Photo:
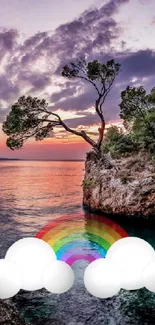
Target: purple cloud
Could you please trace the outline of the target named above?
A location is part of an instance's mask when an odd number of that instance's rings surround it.
[[[49,77],[46,73],[35,72],[27,71],[24,74],[23,70],[20,74],[19,72],[19,76],[18,80],[20,81],[24,81],[28,84],[33,86],[33,90],[38,89],[36,90],[41,90],[45,88],[46,86],[50,85],[51,81],[50,75]]]
[[[0,77],[0,100],[9,101],[9,100],[13,100],[18,96],[20,92],[19,91],[19,87],[9,80],[7,78],[4,74],[1,74]]]
[[[18,36],[18,31],[13,29],[9,30],[5,29],[3,29],[0,34],[0,43],[1,47],[2,47],[7,51],[11,51],[17,44],[17,39],[19,35]]]
[[[130,82],[132,77],[137,77],[140,82],[144,76],[150,80],[144,83],[153,87],[153,78],[155,71],[155,56],[154,52],[150,50],[146,50],[134,52],[131,51],[125,52],[125,41],[121,39],[122,52],[117,53],[114,49],[115,44],[122,32],[121,27],[114,18],[114,14],[118,12],[121,5],[129,2],[131,0],[108,0],[110,1],[98,9],[94,8],[86,11],[78,18],[69,23],[64,24],[60,26],[53,32],[40,32],[20,43],[17,30],[0,30],[0,60],[6,59],[4,70],[0,75],[0,100],[6,101],[6,114],[11,104],[27,89],[27,93],[33,95],[47,98],[50,106],[54,103],[52,110],[61,109],[65,111],[77,111],[77,115],[86,110],[94,104],[95,92],[91,85],[84,83],[68,81],[64,79],[62,82],[59,78],[63,65],[82,55],[86,55],[88,60],[97,59],[103,62],[116,57],[116,61],[122,64],[121,72],[116,82],[116,86],[109,96],[105,104],[105,114],[106,120],[115,119],[119,118],[119,111],[120,93]],[[92,124],[97,122],[96,116],[87,112],[83,112],[84,117],[66,121],[70,126],[74,127],[79,124],[84,125]],[[50,85],[59,86],[62,89],[48,96],[45,88]],[[5,118],[4,110],[0,110],[0,116],[1,120]],[[83,92],[75,96],[81,85]]]
[[[11,51],[13,51],[17,45],[17,40],[19,35],[17,30],[11,29],[12,30],[2,29],[0,31],[0,64],[1,62],[1,61],[5,56],[7,54]]]
[[[147,49],[148,50],[142,50],[132,53],[126,53],[122,59],[122,63],[123,67],[122,72],[122,78],[132,77],[137,76],[140,78],[145,77],[149,77],[153,75],[155,75],[155,52],[151,50]]]
[[[119,10],[119,6],[126,3],[130,2],[130,0],[110,0],[106,5],[102,7],[102,11],[104,15],[108,16],[114,14]]]

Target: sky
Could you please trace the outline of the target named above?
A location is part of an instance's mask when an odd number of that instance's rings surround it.
[[[80,138],[68,134],[61,129],[55,130],[53,137],[36,143],[33,138],[27,142],[21,150],[12,151],[6,147],[6,137],[2,131],[1,126],[12,106],[21,95],[29,95],[46,99],[49,104],[49,109],[59,114],[65,121],[67,125],[73,128],[82,129],[89,133],[92,137],[96,137],[99,124],[98,118],[94,112],[95,93],[91,86],[85,83],[69,81],[61,76],[61,68],[73,59],[86,55],[88,60],[99,59],[102,63],[113,58],[121,64],[121,71],[116,80],[115,84],[104,105],[104,114],[108,127],[112,123],[120,124],[119,112],[120,94],[128,85],[138,86],[143,85],[148,91],[155,86],[155,44],[154,40],[155,28],[155,0],[149,0],[57,0],[0,0],[0,12],[1,16],[0,27],[0,157],[32,159],[84,159],[91,147]]]

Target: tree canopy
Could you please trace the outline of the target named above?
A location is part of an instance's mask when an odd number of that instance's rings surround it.
[[[155,87],[147,94],[143,86],[135,87],[128,86],[121,94],[120,113],[120,117],[123,119],[124,125],[126,129],[126,133],[124,135],[118,128],[114,127],[110,128],[105,136],[105,140],[102,148],[103,152],[110,151],[114,156],[127,155],[132,154],[140,151],[149,153],[151,157],[155,157]]]
[[[103,108],[104,102],[114,83],[116,77],[120,69],[120,65],[113,60],[107,61],[107,63],[102,63],[96,60],[87,63],[83,57],[63,67],[62,74],[65,77],[69,79],[78,78],[91,84],[96,91],[96,99],[94,99],[94,106],[96,113],[100,118],[101,124],[98,130],[99,131],[98,140],[95,141],[89,137],[84,130],[78,130],[68,127],[66,123],[62,120],[60,116],[49,109],[48,104],[45,99],[38,99],[37,97],[25,96],[20,97],[16,103],[12,105],[10,113],[7,116],[6,120],[3,124],[3,130],[8,137],[7,142],[7,146],[12,150],[21,148],[26,140],[33,137],[37,140],[43,140],[44,138],[52,136],[54,128],[61,127],[66,130],[66,131],[81,137],[93,147],[96,152],[100,153],[105,129],[105,122]]]

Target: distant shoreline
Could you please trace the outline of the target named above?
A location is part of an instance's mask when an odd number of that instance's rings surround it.
[[[25,159],[9,158],[0,158],[0,161],[46,161],[61,162],[82,162],[86,161],[84,159],[78,160],[57,160],[59,159],[54,160],[50,159],[52,160],[48,159]]]
[[[6,161],[10,160],[17,161],[22,160],[24,159],[11,158],[0,158],[0,161]]]

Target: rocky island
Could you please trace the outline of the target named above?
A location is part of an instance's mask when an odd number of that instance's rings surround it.
[[[114,125],[108,128],[104,135],[100,150],[98,153],[94,150],[87,154],[85,165],[85,175],[83,183],[83,203],[85,207],[91,211],[96,211],[111,215],[127,219],[151,221],[155,219],[155,89],[154,87],[148,95],[142,86],[137,88],[128,86],[121,94],[122,101],[120,105],[120,116],[122,120],[124,128],[120,128]]]

